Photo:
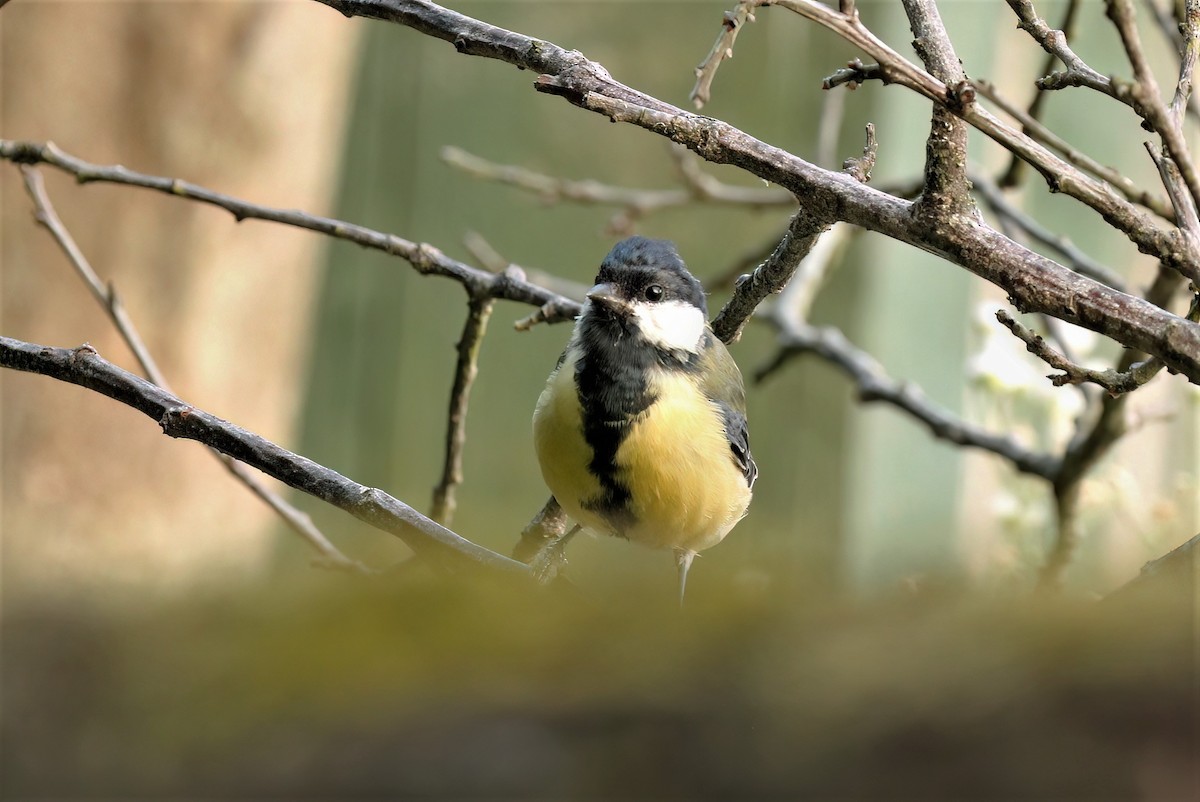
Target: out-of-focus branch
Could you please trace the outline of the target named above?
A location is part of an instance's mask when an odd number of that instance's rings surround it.
[[[112,284],[103,283],[57,213],[46,190],[40,170],[23,164],[22,172],[26,188],[35,207],[35,219],[48,231],[67,257],[69,262],[103,308],[149,380],[167,392],[172,392],[164,375],[159,368],[132,321]],[[310,516],[296,508],[268,487],[240,463],[213,449],[209,451],[222,462],[226,469],[280,516],[289,528],[309,544],[321,556],[316,564],[329,568],[369,574],[371,569],[345,555],[316,527]]]
[[[375,527],[399,537],[415,551],[430,556],[448,567],[481,567],[500,574],[528,575],[524,565],[468,541],[382,491],[358,484],[332,470],[286,450],[246,430],[189,405],[167,391],[104,360],[90,345],[67,349],[29,343],[0,336],[0,367],[36,373],[87,388],[134,408],[158,422],[167,436],[198,441],[273,477],[302,492],[309,493]]]
[[[792,194],[780,188],[741,187],[724,183],[700,171],[692,159],[680,159],[680,173],[685,181],[686,187],[659,190],[621,187],[590,180],[573,180],[551,176],[518,166],[498,164],[453,147],[445,147],[440,154],[444,162],[476,178],[516,187],[533,193],[546,203],[566,202],[586,204],[619,206],[622,211],[610,220],[609,227],[616,234],[628,234],[636,221],[662,209],[684,206],[697,202],[754,208],[793,207],[796,202]]]
[[[544,322],[572,321],[581,307],[578,303],[530,283],[513,273],[494,274],[451,259],[435,247],[426,243],[415,243],[394,235],[377,231],[345,221],[313,215],[301,211],[267,207],[216,192],[178,179],[142,174],[118,165],[108,166],[92,164],[64,152],[52,143],[25,142],[0,139],[0,158],[20,164],[44,163],[74,175],[80,183],[105,182],[145,188],[222,208],[234,215],[235,220],[256,219],[280,223],[320,233],[403,258],[422,274],[446,277],[462,284],[469,293],[533,305],[542,308]]]

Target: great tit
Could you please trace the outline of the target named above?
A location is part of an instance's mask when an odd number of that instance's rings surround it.
[[[565,512],[583,528],[661,549],[672,549],[676,556],[681,604],[691,563],[696,553],[718,544],[746,514],[758,470],[750,452],[742,376],[730,353],[708,326],[705,293],[670,241],[633,237],[618,243],[604,259],[568,343],[537,404],[533,420],[534,442],[544,480]]]

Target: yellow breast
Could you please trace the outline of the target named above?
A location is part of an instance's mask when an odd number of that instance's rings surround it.
[[[593,452],[584,437],[581,411],[574,383],[574,363],[569,359],[551,377],[534,415],[535,446],[545,481],[566,512],[579,523],[598,532],[619,534],[650,547],[699,551],[717,544],[744,515],[752,495],[744,477],[733,461],[720,408],[705,397],[690,376],[683,372],[656,371],[649,377],[651,390],[657,400],[630,426],[616,453],[617,480],[630,491],[629,510],[636,523],[619,533],[615,533],[604,518],[586,507],[602,493],[601,484],[588,468]]]

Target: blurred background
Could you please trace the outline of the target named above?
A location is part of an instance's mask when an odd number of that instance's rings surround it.
[[[363,580],[310,570],[304,546],[197,444],[167,440],[145,416],[82,389],[14,371],[0,374],[0,509],[4,619],[2,792],[19,795],[343,792],[501,797],[533,793],[613,796],[807,791],[886,798],[904,793],[952,799],[992,776],[997,799],[1041,788],[1160,799],[1192,787],[1192,596],[1133,603],[1097,616],[1089,603],[1200,529],[1200,394],[1180,377],[1162,376],[1129,402],[1140,427],[1094,471],[1084,488],[1083,542],[1066,575],[1066,598],[1025,600],[1052,537],[1053,508],[1044,482],[1019,476],[997,458],[942,444],[892,408],[860,406],[838,372],[806,357],[749,391],[752,444],[761,471],[751,515],[696,567],[686,624],[671,610],[672,560],[613,540],[576,539],[569,568],[582,600],[437,581],[423,575]],[[439,158],[444,146],[551,175],[647,189],[680,185],[665,141],[531,91],[532,76],[390,24],[351,21],[313,2],[13,2],[0,11],[0,131],[6,139],[50,140],[85,160],[176,177],[259,203],[333,215],[470,258],[462,237],[477,231],[509,261],[584,283],[616,239],[612,208],[557,203],[464,174]],[[99,274],[114,284],[174,388],[185,400],[426,511],[441,468],[446,409],[466,302],[461,288],[373,251],[126,187],[87,185],[46,168],[49,194]],[[1045,368],[993,320],[1003,294],[950,264],[870,234],[855,237],[813,312],[956,414],[1054,451],[1072,436],[1081,394],[1049,386]],[[771,8],[743,32],[704,112],[829,168],[861,152],[865,122],[878,127],[877,185],[919,175],[929,107],[899,87],[866,86],[831,103],[820,79],[858,54],[829,32]],[[499,303],[484,344],[468,423],[465,476],[453,529],[505,554],[546,497],[529,441],[531,409],[570,331],[566,325],[513,331],[530,309]],[[727,6],[716,2],[458,2],[456,10],[587,53],[620,80],[682,107]],[[32,213],[16,168],[0,164],[0,329],[7,336],[64,347],[89,341],[108,359],[134,370],[132,357]],[[1003,3],[952,0],[939,5],[967,71],[1024,106],[1044,60]],[[789,209],[745,210],[694,205],[638,220],[636,232],[675,240],[694,273],[711,280],[785,229]],[[1052,96],[1044,120],[1079,148],[1150,187],[1158,184],[1129,110],[1080,90]],[[1031,177],[1014,199],[1140,288],[1156,267],[1091,212]],[[375,567],[405,559],[404,545],[303,497],[294,499],[344,552]],[[1129,71],[1100,4],[1083,3],[1074,49],[1102,74]],[[903,53],[911,36],[898,3],[859,2],[866,24]],[[732,351],[748,378],[773,355],[773,332],[753,325]],[[1008,158],[973,132],[974,166],[995,176]],[[1075,350],[1105,364],[1118,349],[1081,331]],[[1166,43],[1146,26],[1162,86],[1174,85]],[[839,115],[835,153],[819,154],[820,121]],[[733,169],[705,167],[724,182],[756,184]],[[1040,2],[1037,10],[1055,24],[1066,3]]]

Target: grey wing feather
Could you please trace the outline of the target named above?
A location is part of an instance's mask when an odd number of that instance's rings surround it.
[[[734,461],[745,476],[748,486],[752,487],[758,474],[757,467],[750,450],[747,418],[745,412],[745,395],[742,377],[738,367],[722,342],[710,333],[706,334],[704,356],[707,362],[704,367],[702,388],[708,398],[720,406],[724,417],[726,434]]]

